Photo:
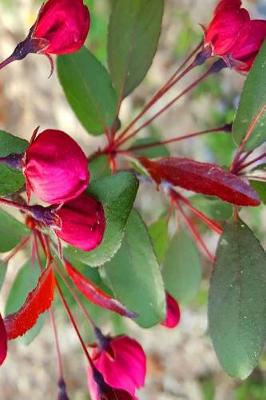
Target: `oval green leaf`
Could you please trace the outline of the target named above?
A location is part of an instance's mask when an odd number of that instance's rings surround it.
[[[193,299],[197,294],[199,290],[201,281],[201,263],[199,253],[195,243],[187,232],[183,229],[174,236],[171,241],[165,257],[162,273],[166,289],[178,302],[186,303]]]
[[[208,312],[210,333],[217,356],[224,370],[233,377],[243,379],[247,378],[256,366],[264,345],[266,336],[266,256],[264,250],[252,232],[243,222],[227,224],[218,246],[216,263],[210,286]]]
[[[128,218],[132,209],[138,188],[138,182],[134,174],[127,172],[121,172],[119,173],[108,177],[104,177],[91,184],[89,188],[89,193],[96,197],[103,205],[106,219],[106,231],[101,245],[95,250],[88,252],[83,251],[70,247],[65,250],[65,255],[68,255],[85,263],[94,267],[102,265],[113,257],[121,245]]]
[[[15,170],[10,168],[3,164],[0,164],[0,196],[6,196],[16,192],[24,186],[25,182],[24,177],[21,171]],[[28,145],[28,142],[5,131],[0,131],[0,157],[4,157],[13,153],[21,154],[25,151]]]
[[[69,55],[64,55],[57,58],[57,66],[58,76],[68,101],[73,110],[83,126],[90,134],[97,135],[102,134],[106,128],[112,126],[116,116],[117,98],[116,94],[112,86],[111,80],[108,73],[101,63],[97,60],[87,48],[83,47],[79,52]]]
[[[161,264],[164,259],[168,246],[169,239],[168,234],[168,218],[166,217],[162,217],[159,219],[151,225],[149,227],[149,233],[151,238],[155,253],[157,257],[159,263]]]
[[[0,208],[0,251],[1,253],[9,251],[15,247],[22,239],[30,233],[26,226],[17,220],[12,216]]]
[[[266,41],[256,59],[252,69],[249,73],[242,94],[240,103],[233,126],[233,137],[237,145],[240,145],[248,131],[252,123],[266,105]],[[244,148],[247,151],[252,150],[264,143],[266,139],[266,109],[259,119],[251,135]]]
[[[266,182],[253,180],[249,180],[249,182],[252,187],[258,194],[261,201],[265,204],[266,204]]]
[[[7,263],[3,262],[5,261],[0,260],[0,290],[1,290],[4,283],[8,267]]]
[[[128,220],[127,227],[123,242],[121,247],[113,259],[100,269],[101,274],[117,299],[129,309],[135,312],[139,315],[135,320],[141,327],[148,328],[160,322],[165,319],[165,293],[162,279],[158,263],[154,253],[150,238],[146,227],[139,215],[134,209]]]
[[[119,95],[119,99],[121,99],[130,93],[138,86],[145,76],[150,67],[157,49],[159,39],[161,30],[162,19],[164,8],[164,0],[114,0],[109,26],[108,47],[108,61],[113,83]]]

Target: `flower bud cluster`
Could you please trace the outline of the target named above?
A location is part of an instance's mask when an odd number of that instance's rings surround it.
[[[26,182],[26,189],[29,202],[33,194],[42,201],[50,205],[50,207],[32,206],[32,211],[34,218],[45,226],[51,227],[59,238],[72,245],[80,249],[87,251],[94,249],[101,243],[105,229],[105,220],[104,211],[101,203],[89,195],[85,192],[88,186],[90,174],[88,168],[88,162],[86,156],[78,144],[67,134],[61,131],[48,129],[39,134],[35,133],[26,151],[21,160],[21,166]]]

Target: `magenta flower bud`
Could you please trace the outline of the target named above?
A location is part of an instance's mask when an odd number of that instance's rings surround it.
[[[30,30],[26,39],[19,43],[11,55],[0,64],[0,69],[14,61],[24,59],[29,53],[37,53],[47,55],[50,61],[53,73],[53,63],[50,57],[51,54],[59,55],[72,53],[78,51],[83,45],[89,32],[90,24],[90,16],[88,8],[83,4],[83,0],[47,0],[42,6],[40,10],[36,21]]]
[[[93,400],[139,400],[135,395],[133,395],[126,391],[121,389],[116,389],[105,383],[103,376],[94,366],[90,365],[88,368],[87,378],[89,391],[90,393],[90,398]]]
[[[136,390],[143,386],[144,386],[146,373],[146,357],[142,348],[138,342],[126,336],[120,336],[112,338],[107,338],[107,345],[101,346],[101,343],[97,346],[93,348],[92,355],[92,360],[95,367],[101,374],[106,384],[113,388],[128,392],[131,396],[135,396]]]
[[[58,237],[71,245],[83,250],[89,251],[97,247],[102,241],[106,225],[104,211],[101,203],[96,200],[92,197],[84,193],[77,198],[63,205],[57,212],[57,214],[61,220],[61,229],[55,231]]]
[[[6,331],[4,322],[0,313],[0,366],[2,365],[5,360],[6,359],[8,346],[7,342],[7,333]]]
[[[46,42],[46,46],[41,51],[41,53],[48,54],[54,54],[58,55],[72,53],[79,50],[85,42],[90,26],[90,16],[88,8],[84,5],[82,0],[48,0],[43,5],[40,10],[37,20],[32,28],[31,37],[33,39],[38,39]]]
[[[174,328],[179,324],[181,315],[179,306],[176,300],[168,293],[166,293],[166,304],[167,308],[166,317],[165,321],[160,324],[164,326],[167,328],[172,329]]]
[[[59,204],[70,200],[78,196],[87,188],[89,180],[88,163],[85,155],[79,145],[68,135],[62,131],[54,130],[45,130],[32,141],[26,151],[22,162],[23,166],[23,171],[26,181],[27,194],[29,199],[32,192],[43,201],[50,204]]]
[[[243,8],[241,0],[220,0],[215,10],[213,18],[209,25],[205,30],[205,49],[210,49],[211,56],[218,56],[222,57],[228,66],[242,72],[248,72],[252,66],[255,59],[266,37],[266,20],[252,20],[247,10]]]

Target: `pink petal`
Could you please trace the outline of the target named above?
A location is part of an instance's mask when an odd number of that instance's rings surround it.
[[[142,348],[138,342],[126,336],[120,336],[111,340],[110,346],[112,357],[110,355],[107,351],[95,351],[93,356],[95,365],[96,367],[102,374],[106,383],[112,387],[119,389],[122,389],[134,395],[136,390],[144,385],[146,373],[146,357]]]
[[[37,138],[30,144],[25,156],[25,164],[23,169],[27,182],[28,190],[33,192],[43,201],[50,204],[57,204],[65,202],[77,197],[87,188],[89,180],[88,163],[85,155],[79,145],[68,135],[62,131],[54,130],[45,130],[37,136]]]
[[[170,329],[172,329],[176,327],[179,324],[181,315],[179,306],[175,299],[168,293],[166,293],[167,312],[166,319],[165,321],[160,324]]]
[[[65,204],[58,210],[57,214],[61,219],[62,225],[61,230],[56,231],[57,236],[71,245],[86,251],[96,248],[102,241],[106,225],[104,211],[102,205],[92,197],[84,193],[77,198]]]
[[[7,335],[3,319],[2,318],[1,313],[0,315],[0,365],[2,365],[7,355]]]

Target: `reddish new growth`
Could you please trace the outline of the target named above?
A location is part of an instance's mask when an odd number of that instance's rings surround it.
[[[9,340],[14,339],[25,334],[26,332],[34,326],[40,314],[44,312],[50,308],[54,297],[54,293],[55,283],[53,271],[52,266],[48,266],[42,273],[38,283],[35,289],[31,292],[29,294],[25,302],[21,308],[15,313],[7,316],[4,320],[5,328],[7,333],[7,337]]]
[[[207,163],[203,163],[184,158],[167,157],[157,161],[153,161],[143,158],[139,159],[148,171],[154,180],[159,184],[163,181],[167,181],[173,185],[195,192],[211,196],[216,196],[223,200],[235,205],[244,206],[257,206],[261,203],[258,195],[244,180],[214,164]]]

